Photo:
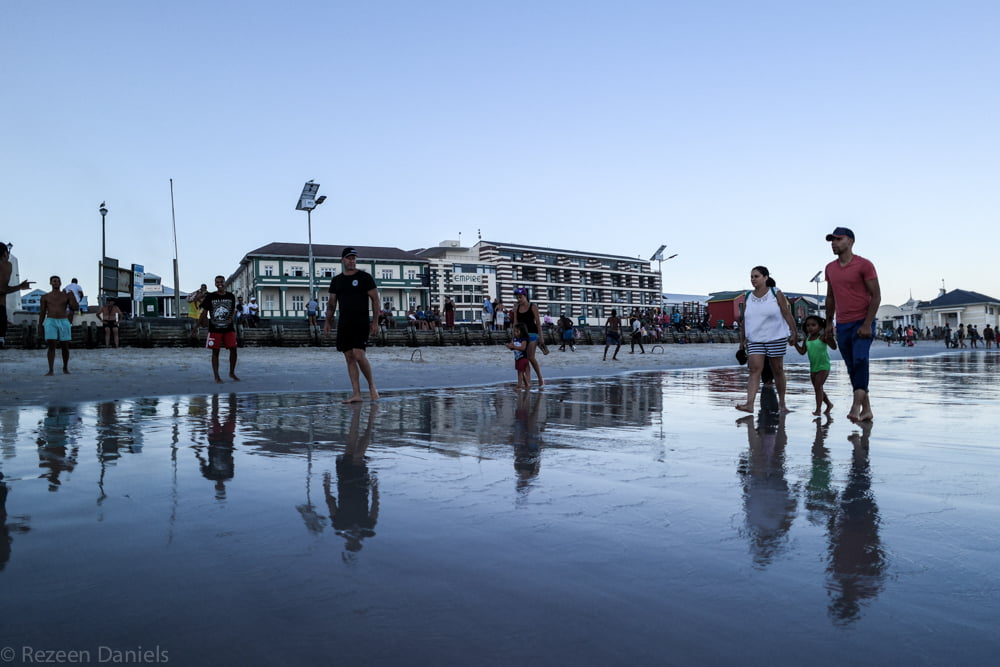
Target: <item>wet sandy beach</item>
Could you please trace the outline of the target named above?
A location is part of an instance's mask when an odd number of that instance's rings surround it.
[[[103,650],[155,649],[176,664],[509,664],[514,660],[540,664],[988,664],[997,653],[1000,586],[995,545],[1000,537],[998,415],[1000,368],[995,354],[965,352],[942,356],[875,361],[872,390],[877,419],[869,430],[844,420],[849,392],[843,372],[834,372],[827,389],[837,405],[831,419],[813,420],[807,366],[790,368],[794,412],[780,418],[767,397],[756,415],[742,418],[731,406],[741,397],[746,371],[734,365],[552,379],[544,392],[517,393],[502,385],[390,391],[376,404],[340,406],[338,393],[294,391],[198,394],[0,408],[3,518],[0,577],[8,607],[0,639],[20,660],[28,649]]]

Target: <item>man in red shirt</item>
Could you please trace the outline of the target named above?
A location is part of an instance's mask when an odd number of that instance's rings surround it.
[[[825,271],[828,288],[826,301],[827,333],[832,335],[836,318],[836,337],[840,352],[847,366],[854,393],[852,406],[847,418],[853,422],[864,422],[873,420],[868,391],[869,377],[869,351],[874,336],[876,315],[881,299],[880,288],[876,271],[872,262],[853,253],[855,238],[853,231],[844,227],[838,227],[825,237],[837,258],[828,264]]]

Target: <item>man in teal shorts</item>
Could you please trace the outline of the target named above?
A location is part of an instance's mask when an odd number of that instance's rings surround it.
[[[67,313],[80,309],[73,292],[62,292],[61,287],[61,280],[59,276],[51,276],[50,283],[52,290],[41,297],[40,302],[39,333],[44,339],[48,346],[47,356],[49,369],[47,375],[53,375],[56,345],[57,341],[61,346],[64,374],[69,374],[68,366],[69,356],[69,345],[72,338],[70,322],[67,318]]]

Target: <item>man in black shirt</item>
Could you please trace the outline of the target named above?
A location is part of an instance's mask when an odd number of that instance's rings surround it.
[[[360,390],[360,375],[363,374],[368,384],[371,400],[377,400],[379,395],[373,380],[371,368],[365,352],[369,335],[378,335],[379,296],[375,282],[371,275],[357,268],[357,251],[352,247],[345,247],[342,252],[343,272],[333,278],[330,285],[326,320],[323,334],[330,334],[331,320],[339,303],[340,309],[338,322],[336,348],[344,353],[352,388],[352,395],[343,403],[353,403],[362,401]],[[369,317],[369,303],[373,317]]]
[[[219,357],[221,348],[229,348],[229,376],[235,381],[240,381],[235,372],[238,357],[237,346],[237,338],[235,330],[236,297],[225,290],[225,277],[220,275],[215,277],[216,292],[206,293],[200,303],[201,313],[199,325],[208,325],[209,333],[205,348],[212,350],[212,367],[217,384],[223,382],[219,372]]]

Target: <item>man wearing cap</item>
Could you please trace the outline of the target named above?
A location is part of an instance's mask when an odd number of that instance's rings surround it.
[[[360,390],[360,375],[364,375],[369,387],[370,399],[377,400],[379,395],[373,380],[371,367],[365,352],[369,335],[377,335],[380,302],[376,284],[371,275],[357,268],[357,250],[352,247],[345,247],[342,251],[343,271],[331,280],[324,334],[329,335],[331,319],[340,303],[336,345],[337,349],[344,353],[353,393],[344,403],[353,403],[362,401]],[[369,303],[373,317],[369,319]]]
[[[879,282],[874,265],[868,260],[853,253],[855,238],[853,231],[845,227],[838,227],[825,237],[837,259],[829,263],[825,269],[828,288],[826,303],[827,335],[832,334],[836,317],[836,338],[841,355],[847,366],[854,393],[852,406],[847,418],[853,422],[865,422],[873,419],[868,390],[869,378],[869,351],[874,336],[876,315],[881,299]]]

